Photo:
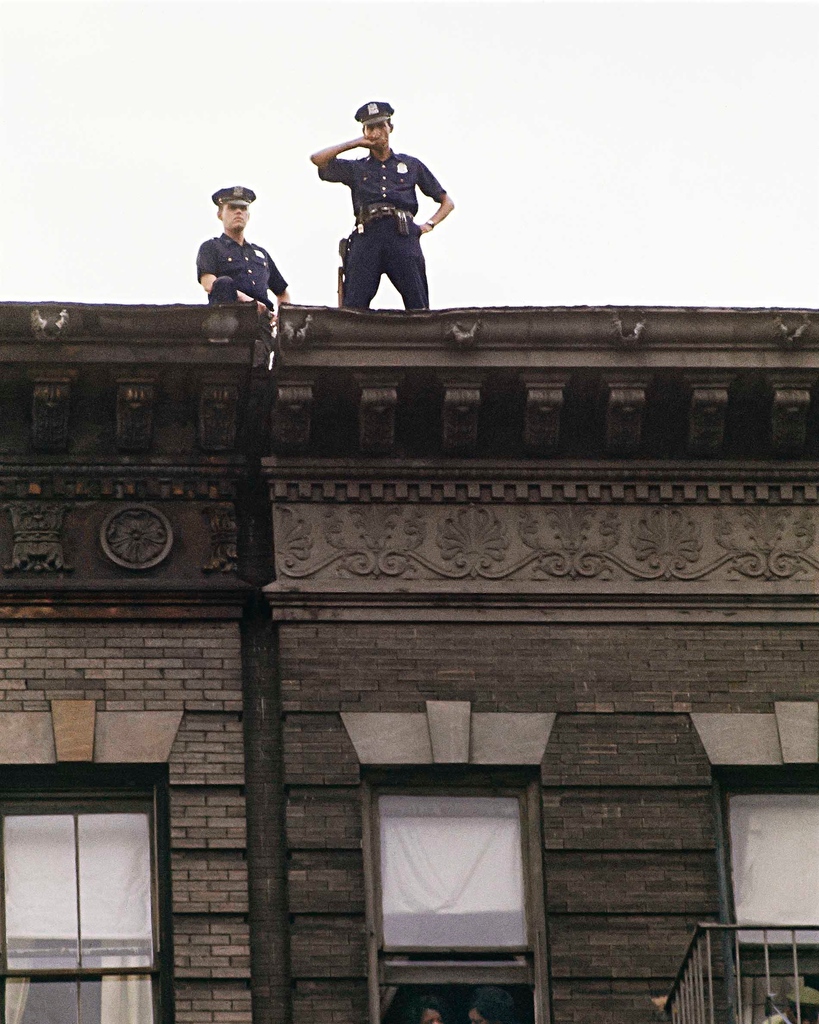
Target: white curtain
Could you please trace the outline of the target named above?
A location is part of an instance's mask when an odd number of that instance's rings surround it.
[[[6,816],[4,830],[6,887],[6,930],[9,967],[18,968],[49,966],[77,967],[77,916],[74,823],[71,815],[27,816]],[[34,945],[41,940],[58,940],[62,948],[56,964],[54,950]]]
[[[731,797],[729,803],[733,883],[737,924],[819,924],[819,794],[748,794]],[[769,941],[790,941],[790,935],[769,936]],[[797,933],[797,940],[806,941],[808,933]]]
[[[31,981],[27,978],[14,978],[6,980],[5,989],[5,1024],[21,1024],[26,1006]]]
[[[140,813],[117,814],[80,814],[76,819],[71,815],[18,815],[5,818],[4,841],[6,880],[6,924],[9,967],[25,968],[74,967],[78,966],[128,968],[153,965],[153,925],[151,909],[151,847],[148,815]],[[103,977],[101,984],[101,1024],[154,1024],[152,979],[132,975]],[[25,1010],[31,988],[29,979],[7,981],[5,1024],[25,1024]],[[82,938],[82,950],[78,951],[78,919]],[[79,848],[79,871],[75,858]]]
[[[399,796],[382,796],[379,800],[381,851],[381,872],[384,939],[388,946],[467,946],[488,947],[524,945],[526,941],[519,804],[515,798]]]
[[[80,882],[80,918],[84,957],[93,950],[104,955],[108,966],[150,966],[152,961],[150,841],[147,814],[96,814],[79,816]],[[120,949],[120,959],[112,959],[113,947]]]
[[[101,1009],[100,1024],[153,1024],[153,997],[151,979],[137,976],[115,977],[106,976],[102,979],[101,992]]]

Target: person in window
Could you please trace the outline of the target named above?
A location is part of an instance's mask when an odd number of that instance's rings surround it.
[[[433,995],[418,994],[414,997],[406,1009],[403,1019],[407,1024],[446,1024],[443,1003]]]
[[[469,1012],[469,1021],[473,1024],[517,1024],[512,996],[504,990],[493,986],[487,986],[476,989],[471,1000]]]
[[[810,986],[803,984],[798,988],[798,998],[802,1024],[817,1024],[819,1020],[819,990]],[[798,1020],[797,1005],[797,993],[794,989],[788,994],[788,1008],[787,1013],[776,1013],[772,1016],[767,1018],[764,1024],[794,1024]]]

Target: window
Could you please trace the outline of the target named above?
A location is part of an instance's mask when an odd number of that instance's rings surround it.
[[[423,994],[448,1008],[444,1020],[465,1020],[474,988],[485,986],[500,987],[514,1003],[521,1024],[546,1021],[545,938],[537,784],[514,788],[441,787],[420,789],[374,785],[367,788],[368,824],[366,832],[370,950],[370,1012],[372,1024],[401,1020]]]
[[[152,804],[147,800],[72,800],[70,804],[37,798],[2,802],[0,861],[3,879],[2,954],[4,1024],[158,1024],[158,979],[157,878]]]
[[[731,861],[736,923],[819,924],[819,794],[797,793],[757,794],[732,795],[729,800],[731,843]]]
[[[763,1019],[773,1006],[786,1009],[797,983],[814,987],[819,986],[819,836],[819,793],[793,792],[750,792],[730,793],[727,798],[730,850],[729,860],[734,920],[736,925],[763,926],[738,929],[732,959],[741,1010],[741,1024]]]

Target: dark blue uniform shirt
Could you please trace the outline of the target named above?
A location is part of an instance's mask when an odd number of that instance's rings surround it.
[[[277,297],[287,289],[287,284],[267,251],[247,241],[241,246],[225,234],[205,241],[200,247],[197,258],[197,279],[201,281],[203,274],[212,274],[217,277],[228,276],[233,280],[239,290],[265,304],[272,309],[274,305],[267,294],[269,288]]]
[[[383,164],[371,154],[361,159],[353,160],[335,158],[317,171],[322,180],[342,183],[350,187],[354,212],[358,213],[364,205],[381,202],[390,203],[415,215],[418,209],[416,188],[439,204],[446,191],[425,165],[419,160],[405,154],[392,153]]]

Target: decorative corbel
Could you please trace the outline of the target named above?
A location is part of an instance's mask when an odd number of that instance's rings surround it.
[[[292,384],[282,384],[277,387],[275,401],[272,412],[272,436],[274,448],[279,451],[294,452],[302,451],[308,447],[311,434],[311,421],[313,401],[313,390],[311,381]]]
[[[561,377],[552,379],[524,378],[526,400],[524,417],[523,444],[527,452],[534,455],[546,455],[555,453],[559,442],[561,415],[564,402],[565,378]]]
[[[155,392],[153,378],[134,379],[117,380],[116,425],[116,444],[120,451],[144,452],[150,449],[152,439],[154,402]]]
[[[771,410],[770,437],[772,454],[776,457],[797,457],[803,452],[806,439],[808,413],[811,399],[810,390],[811,382],[804,378],[773,375],[772,380],[773,396]]]
[[[34,384],[32,403],[32,445],[36,452],[51,453],[63,452],[67,449],[69,441],[69,420],[71,389],[71,378],[67,376],[36,380]]]
[[[720,455],[724,443],[725,425],[729,394],[729,381],[725,379],[713,380],[701,380],[695,379],[689,381],[691,387],[687,442],[687,455],[694,457],[714,457]]]
[[[445,386],[445,390],[442,413],[443,439],[443,449],[446,454],[467,454],[477,445],[478,425],[481,397],[480,386],[459,384]]]
[[[205,383],[201,389],[199,407],[199,443],[202,450],[209,452],[229,451],[234,448],[236,440],[238,405],[238,390],[236,386],[223,383]]]
[[[392,452],[395,444],[395,421],[397,402],[397,387],[393,382],[379,385],[362,385],[359,406],[359,442],[362,453],[384,455]]]
[[[644,412],[646,401],[646,382],[624,378],[607,381],[608,395],[606,411],[606,447],[609,453],[616,455],[631,455],[638,451],[642,443]]]

